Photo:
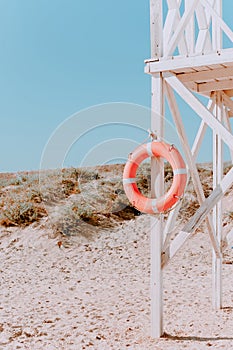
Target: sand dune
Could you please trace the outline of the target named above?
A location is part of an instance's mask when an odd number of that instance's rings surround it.
[[[150,338],[150,277],[149,216],[141,215],[135,219],[121,224],[114,228],[98,232],[95,239],[90,240],[78,237],[64,239],[59,249],[59,237],[52,238],[52,232],[46,217],[39,226],[35,224],[24,229],[10,228],[2,228],[0,250],[1,276],[0,337],[0,349],[44,349],[48,350],[57,349],[75,350],[88,349],[102,350],[117,349],[145,350],[154,349],[233,349],[233,256],[231,247],[226,251],[223,272],[224,289],[223,310],[213,311],[211,304],[211,246],[206,232],[200,232],[187,242],[184,247],[164,270],[164,322],[165,336],[157,341]]]

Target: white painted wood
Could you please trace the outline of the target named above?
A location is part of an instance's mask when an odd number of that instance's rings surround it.
[[[166,222],[164,229],[163,250],[164,251],[168,248],[170,244],[170,240],[174,232],[175,224],[176,226],[176,221],[182,202],[179,202],[175,207],[169,214],[167,219]],[[188,176],[188,181],[189,179],[189,174]]]
[[[231,113],[233,113],[233,102],[226,93],[227,92],[223,92],[222,91],[223,95],[224,104],[230,109]]]
[[[228,129],[232,134],[232,128],[230,122],[229,112],[225,112],[226,114],[226,124]],[[231,160],[232,165],[233,163],[233,150],[231,149],[229,149]]]
[[[162,235],[159,233],[163,232],[163,223],[159,217],[158,221],[154,216],[151,221],[151,240],[150,244],[151,248],[151,336],[154,338],[159,338],[163,333],[163,312],[162,291],[163,287],[162,284],[163,280],[162,275],[161,261],[162,243]]]
[[[165,78],[166,82],[181,96],[187,104],[191,106],[191,107],[202,119],[209,127],[215,130],[217,130],[218,133],[221,137],[224,142],[228,145],[230,149],[233,149],[233,136],[217,119],[213,118],[213,114],[185,87],[179,80],[176,76],[172,75],[166,75]]]
[[[156,58],[158,58],[162,56],[163,52],[163,46],[162,39],[163,35],[162,34],[163,30],[162,25],[162,1],[158,0],[150,0],[150,26],[151,46],[151,57]]]
[[[163,31],[163,37],[164,51],[165,53],[168,46],[175,28],[179,23],[181,18],[180,16],[179,7],[176,1],[177,0],[173,1],[168,1],[169,11],[168,11]],[[187,45],[185,37],[183,32],[183,35],[181,35],[180,39],[177,44],[179,52],[182,56],[188,53],[187,49]]]
[[[177,252],[182,246],[185,242],[194,232],[200,225],[205,218],[207,214],[211,211],[218,201],[221,200],[227,190],[229,189],[233,182],[233,167],[223,178],[217,187],[213,191],[209,197],[205,199],[201,206],[197,209],[196,213],[190,218],[180,231],[188,234],[186,235],[182,234],[182,240],[181,240],[178,234],[171,243],[169,248],[162,253],[162,265],[163,267],[167,264],[170,259],[172,259]],[[182,241],[182,242],[182,244],[178,243]]]
[[[215,17],[213,17],[212,20],[212,35],[213,49],[218,50],[220,50],[222,47],[222,34],[221,29]],[[222,16],[222,0],[215,0],[215,2],[216,3],[212,4],[212,7],[221,18]]]
[[[212,264],[212,271],[213,269],[212,277],[213,307],[216,309],[220,309],[222,306],[222,260],[221,256],[217,258],[215,251],[213,251]],[[223,170],[223,157],[222,153],[223,149],[222,140],[214,129],[213,134],[213,189],[215,189],[219,184],[222,178]],[[222,245],[222,202],[221,200],[217,202],[213,209],[213,221],[217,239],[221,248]],[[216,117],[220,122],[222,119],[222,103],[221,94],[217,92],[216,97],[216,104],[215,113]]]
[[[212,51],[212,49],[210,35],[209,30],[207,29],[202,29],[201,31],[200,29],[197,40],[195,47],[195,52],[200,54],[210,52]]]
[[[207,128],[207,124],[202,120],[199,128],[194,141],[192,152],[194,159],[198,158],[197,157],[197,153],[199,149],[199,147],[198,147],[202,142],[204,138],[205,133]]]
[[[151,334],[153,338],[159,338],[163,332],[163,300],[162,277],[161,257],[163,240],[163,230],[164,222],[163,215],[160,215],[159,220],[152,216],[151,219]],[[152,77],[152,98],[151,103],[152,107],[151,120],[151,130],[156,134],[158,139],[163,139],[164,131],[164,121],[163,117],[164,111],[164,91],[162,74],[158,74],[156,77]],[[151,196],[154,197],[163,195],[164,191],[164,167],[163,160],[152,157],[151,160]]]
[[[166,84],[169,104],[185,153],[199,201],[201,206],[169,244],[169,240],[179,211],[179,205],[171,212],[165,226],[162,214],[159,218],[152,217],[151,222],[151,297],[152,337],[157,338],[163,334],[162,268],[176,253],[194,232],[203,220],[207,219],[213,250],[213,303],[217,308],[221,307],[221,295],[222,281],[221,272],[222,222],[222,216],[221,201],[224,194],[233,183],[233,168],[222,178],[223,159],[222,154],[222,140],[227,144],[233,155],[233,136],[227,112],[233,113],[233,103],[230,98],[233,94],[233,58],[233,49],[222,49],[222,32],[224,32],[233,43],[233,33],[222,19],[221,0],[167,0],[168,10],[163,29],[163,8],[164,2],[160,0],[150,0],[151,55],[152,59],[146,61],[145,72],[152,75],[152,102],[151,129],[157,133],[158,139],[163,139],[164,131],[164,124],[162,116],[164,112],[164,89]],[[195,162],[207,125],[213,130],[215,147],[213,151],[214,155],[215,188],[209,197],[205,199]],[[173,91],[174,89],[183,99],[201,117],[201,123],[192,148],[190,149]],[[155,197],[163,194],[163,160],[152,159],[151,163],[152,169],[151,173],[152,183],[151,195]],[[199,101],[190,90],[212,97],[207,108]],[[216,118],[212,115],[216,96],[217,96]],[[181,3],[185,5],[185,11],[181,18],[180,11]],[[196,21],[198,32],[195,32],[194,23],[194,16],[196,16]],[[179,56],[171,57],[178,47]],[[179,73],[179,80],[174,74]],[[214,228],[212,219],[214,211]],[[210,36],[210,26],[213,30]],[[198,38],[195,44],[196,33]],[[229,237],[233,235],[233,233],[229,233]]]
[[[173,54],[175,49],[177,46],[180,39],[184,34],[185,27],[186,27],[190,19],[194,12],[195,8],[197,4],[200,0],[189,0],[192,1],[192,5],[190,5],[190,8],[186,9],[170,41],[169,44],[164,52],[164,56],[168,56]]]
[[[170,9],[168,12],[164,26],[163,33],[163,43],[164,47],[167,47],[173,33],[174,23],[175,23],[176,15],[177,10],[175,9]]]
[[[192,148],[192,154],[194,159],[196,160],[198,153],[204,137],[207,127],[206,123],[202,120],[199,128],[194,141]],[[215,105],[215,102],[213,101],[213,97],[215,94],[216,93],[212,94],[208,103],[207,109],[212,113]]]
[[[228,95],[227,97],[222,91],[221,93],[222,99],[224,104],[222,112],[222,119],[224,124],[229,131],[230,132],[232,133],[232,130],[230,120],[229,112],[226,105],[225,106],[225,101],[229,99]],[[232,165],[233,163],[233,150],[229,149],[231,159]],[[232,102],[233,102],[231,99],[229,100]]]
[[[177,218],[180,209],[181,203],[180,201],[180,204],[176,206],[174,210],[170,212],[164,229],[164,242],[163,251],[164,251],[168,248],[172,234],[173,229],[175,225],[175,222]],[[201,123],[198,131],[193,144],[191,152],[192,152],[193,158],[195,162],[199,152],[204,136],[207,126],[204,121],[201,121]],[[212,113],[215,103],[212,99],[210,99],[207,107]],[[190,174],[188,170],[187,183],[188,183],[190,178]],[[213,96],[210,97],[213,98]]]
[[[170,212],[165,225],[164,232],[164,240],[163,251],[164,251],[168,248],[170,243],[170,239],[173,233],[173,231],[175,224],[182,202],[181,202]],[[191,154],[192,152],[194,162],[195,162],[201,146],[207,126],[202,120],[198,131],[192,147]],[[210,99],[207,107],[212,113],[215,103],[212,99]],[[187,179],[187,183],[189,182],[190,176],[190,172],[188,171]]]
[[[200,67],[218,64],[222,64],[226,65],[232,63],[233,49],[232,48],[228,49],[222,49],[217,53],[213,53],[202,55],[196,55],[187,57],[175,56],[171,59],[164,59],[159,61],[149,60],[145,60],[145,63],[150,66],[148,67],[150,74],[161,72],[170,71],[183,68],[193,68],[197,69]]]
[[[200,1],[208,10],[211,14],[213,19],[215,20],[217,24],[230,40],[233,42],[233,33],[231,29],[229,27],[218,14],[209,3],[208,0],[200,0]]]
[[[182,81],[184,83],[192,81],[199,82],[213,79],[226,78],[233,77],[233,68],[232,66],[230,67],[222,68],[211,70],[201,71],[188,73],[182,74],[178,74],[177,76],[181,82]]]
[[[175,98],[174,94],[171,88],[166,83],[166,90],[168,101],[176,127],[181,144],[186,157],[191,177],[192,177],[194,188],[197,195],[197,198],[200,205],[204,202],[205,198],[204,192],[202,186],[199,176],[195,161],[190,149],[188,140],[183,126],[182,121],[177,104]],[[217,256],[221,256],[219,244],[216,238],[215,232],[213,226],[212,218],[207,214],[207,225],[208,231],[213,248],[215,251]]]
[[[196,53],[203,53],[207,52],[212,51],[212,47],[209,29],[210,20],[210,16],[208,16],[208,21],[207,19],[205,10],[203,6],[199,3],[196,7],[196,16],[199,29],[199,31],[196,43],[195,50]]]
[[[188,52],[188,54],[193,54],[194,52],[195,31],[194,26],[194,15],[193,13],[190,17],[190,19],[186,26],[185,33],[186,40]],[[190,3],[190,0],[185,0],[185,9],[189,10],[190,9],[190,5],[192,5],[192,3]]]
[[[196,92],[202,93],[207,92],[216,91],[220,91],[224,90],[233,89],[233,79],[226,79],[228,80],[215,81],[203,83],[198,83],[196,88]]]

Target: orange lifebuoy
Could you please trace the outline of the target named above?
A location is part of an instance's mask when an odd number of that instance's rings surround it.
[[[153,141],[139,146],[134,152],[130,154],[130,157],[125,166],[123,174],[123,184],[125,192],[129,200],[133,206],[142,212],[151,214],[164,212],[172,207],[184,193],[187,180],[187,173],[185,164],[178,150],[172,145],[172,146],[164,142]],[[136,181],[136,172],[141,162],[148,157],[161,157],[166,159],[171,165],[173,172],[173,181],[169,191],[159,198],[148,198],[142,195],[137,186]]]

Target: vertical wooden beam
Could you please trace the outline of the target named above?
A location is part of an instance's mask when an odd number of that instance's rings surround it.
[[[163,36],[162,12],[162,0],[150,0],[150,25],[151,55],[152,58],[159,58],[162,56],[163,52],[163,44],[162,40]]]
[[[226,95],[223,93],[222,92],[223,104],[223,114],[222,116],[223,122],[228,130],[232,133],[232,128],[231,128],[229,112],[226,105],[225,106],[226,97],[225,99]],[[229,149],[231,160],[232,165],[233,163],[233,150]]]
[[[221,256],[217,258],[215,251],[213,251],[212,266],[212,284],[213,297],[212,299],[214,309],[220,309],[222,306],[222,260]],[[223,144],[221,139],[215,130],[213,130],[213,190],[217,187],[222,179],[223,173]],[[222,245],[222,200],[220,200],[213,209],[213,222],[216,234],[216,237],[219,243],[220,250]],[[222,121],[222,108],[223,108],[221,92],[216,93],[216,105],[215,112],[216,118],[220,121]]]
[[[212,39],[213,49],[216,50],[220,50],[222,47],[222,34],[221,29],[218,22],[217,22],[215,17],[213,15],[212,20]],[[221,17],[222,17],[222,0],[215,0],[214,6],[213,7],[217,14]]]
[[[161,259],[163,239],[163,214],[158,219],[152,216],[151,219],[151,334],[153,338],[159,338],[163,333],[163,296]],[[163,119],[164,109],[164,102],[163,79],[161,73],[156,76],[152,77],[152,103],[151,126],[152,131],[156,133],[158,139],[162,139],[164,132],[164,123]],[[151,160],[151,197],[161,196],[163,194],[164,180],[164,169],[163,160],[152,157]]]
[[[163,238],[163,217],[162,214],[158,220],[155,217],[151,217],[151,336],[154,338],[159,338],[163,333],[163,308],[162,277],[161,258]],[[163,89],[163,79],[160,73],[153,77],[152,76],[151,85],[151,128],[152,132],[156,132],[158,138],[163,137],[164,130],[163,115],[164,104]],[[150,20],[151,42],[151,57],[159,59],[163,54],[163,31],[162,0],[150,0]],[[163,193],[163,164],[161,160],[158,160],[152,157],[151,160],[151,196],[154,197],[159,194],[159,192]]]
[[[185,35],[187,44],[188,54],[192,54],[194,53],[194,49],[195,45],[194,46],[195,38],[195,33],[194,18],[194,14],[192,14],[190,18],[190,20],[187,25],[185,31]],[[185,9],[189,9],[191,4],[190,0],[185,0]]]

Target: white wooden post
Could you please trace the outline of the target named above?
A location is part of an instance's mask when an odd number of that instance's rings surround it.
[[[222,38],[221,29],[218,22],[216,20],[214,16],[212,19],[212,37],[213,49],[216,50],[220,50],[222,47]],[[214,9],[219,16],[222,17],[222,0],[215,0]]]
[[[220,309],[222,306],[222,260],[221,256],[217,257],[215,252],[213,249],[212,268],[212,282],[213,297],[212,299],[214,309]],[[223,150],[222,141],[219,135],[213,130],[213,188],[216,188],[222,179],[223,171]],[[221,250],[222,236],[222,200],[220,200],[215,206],[213,210],[213,221],[217,239],[219,244]],[[222,111],[223,107],[222,102],[222,97],[220,91],[216,95],[216,104],[215,113],[216,117],[220,122],[222,119]]]
[[[233,32],[222,18],[222,0],[166,0],[167,10],[164,23],[162,9],[165,0],[150,0],[151,57],[147,62],[146,70],[152,77],[152,102],[151,129],[157,135],[158,139],[163,139],[164,133],[164,95],[166,90],[167,100],[176,125],[189,167],[189,175],[193,180],[200,207],[177,234],[173,240],[170,240],[177,216],[179,205],[171,212],[165,226],[163,215],[156,219],[152,215],[151,222],[151,314],[152,338],[159,338],[163,333],[163,321],[162,268],[176,253],[193,233],[203,220],[207,219],[208,230],[213,248],[213,272],[212,276],[213,288],[213,307],[222,308],[222,198],[233,182],[233,168],[223,177],[223,141],[229,147],[233,162],[233,137],[229,117],[233,115],[233,91],[232,84],[233,68],[232,49],[222,49],[222,37],[223,33],[233,42]],[[213,192],[209,197],[205,198],[195,163],[198,152],[207,127],[211,128],[213,132]],[[174,91],[178,93],[181,97],[201,118],[201,123],[191,150],[176,101]],[[151,157],[151,197],[157,197],[164,194],[164,170],[163,161]],[[207,109],[191,90],[211,97]],[[233,235],[233,229],[227,237],[228,241]],[[181,5],[186,7],[181,15]]]
[[[156,58],[162,57],[163,47],[162,39],[163,35],[162,16],[162,1],[160,0],[150,0],[150,27],[151,47],[151,57]]]
[[[153,338],[159,338],[163,333],[163,295],[162,278],[161,258],[163,242],[163,215],[161,214],[159,218],[151,216],[151,334]],[[164,130],[163,115],[164,102],[163,81],[160,73],[157,76],[152,78],[152,105],[151,128],[156,134],[159,139],[163,137]],[[163,161],[152,157],[151,162],[151,197],[157,197],[163,195],[164,179],[164,168]]]
[[[185,34],[188,50],[188,54],[193,54],[194,52],[194,39],[195,35],[194,20],[194,16],[193,14],[190,18],[190,20],[187,25],[186,27]],[[191,4],[190,0],[185,0],[185,9],[189,9],[191,5]]]
[[[158,219],[152,216],[151,219],[151,336],[154,338],[159,338],[163,333],[163,314],[162,277],[161,258],[163,239],[163,216],[161,215]],[[151,126],[152,132],[155,132],[158,138],[163,137],[164,131],[163,115],[164,111],[164,102],[163,81],[162,74],[158,73],[156,76],[152,77],[151,84],[152,93],[151,100]],[[163,49],[162,36],[162,0],[150,0],[150,19],[151,41],[151,57],[158,58],[162,56]],[[163,192],[163,161],[157,159],[152,157],[151,162],[151,197],[160,196]]]

